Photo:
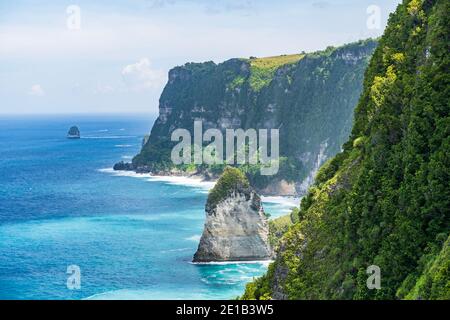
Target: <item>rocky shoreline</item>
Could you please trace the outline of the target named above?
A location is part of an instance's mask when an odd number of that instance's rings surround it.
[[[213,173],[209,171],[200,171],[188,172],[177,169],[153,171],[147,166],[135,166],[131,163],[121,161],[113,166],[114,171],[132,171],[139,174],[152,174],[156,176],[161,176],[195,178],[207,182],[216,181],[220,178],[220,174]],[[265,187],[263,188],[255,188],[255,191],[262,196],[274,196],[297,197],[301,195],[297,191],[297,184],[285,181],[286,180],[275,180]]]
[[[177,169],[171,169],[170,171],[164,170],[157,171],[153,170],[153,172],[149,167],[145,166],[141,166],[137,167],[130,163],[121,161],[123,162],[116,163],[112,168],[116,171],[132,171],[139,174],[152,174],[156,176],[174,176],[194,178],[198,178],[204,181],[214,181],[218,179],[220,175],[209,172],[202,171],[188,172]]]

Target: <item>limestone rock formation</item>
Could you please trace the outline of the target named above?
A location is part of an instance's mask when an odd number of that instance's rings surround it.
[[[271,258],[272,252],[268,241],[269,231],[267,219],[262,206],[260,197],[250,186],[246,177],[239,169],[227,167],[214,188],[209,194],[206,206],[206,221],[198,249],[194,256],[194,262],[229,261],[240,261],[267,260]]]

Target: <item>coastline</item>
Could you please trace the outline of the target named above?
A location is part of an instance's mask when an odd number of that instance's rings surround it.
[[[196,175],[186,176],[188,175],[155,175],[151,173],[142,173],[134,171],[126,170],[115,170],[112,168],[104,168],[98,170],[98,171],[114,175],[115,176],[128,177],[144,179],[148,181],[160,182],[168,184],[184,186],[196,188],[200,188],[208,191],[213,188],[217,180],[213,180],[209,181],[205,180],[200,176]]]
[[[191,261],[187,263],[197,265],[227,265],[246,264],[261,264],[265,266],[267,266],[275,260],[271,259],[268,259],[266,260],[250,260],[230,261],[220,261],[200,262],[195,262]]]
[[[200,189],[204,192],[207,192],[212,189],[217,181],[217,179],[207,180],[202,175],[196,174],[189,175],[187,174],[180,174],[176,173],[164,175],[158,174],[155,175],[149,172],[142,172],[142,173],[130,170],[115,170],[112,168],[104,168],[98,170],[98,171],[116,176],[137,178],[144,179],[151,182],[159,182],[174,185],[178,185]],[[268,195],[261,195],[261,200],[265,203],[282,206],[286,206],[286,215],[293,208],[299,205],[301,198],[300,196],[269,195]]]

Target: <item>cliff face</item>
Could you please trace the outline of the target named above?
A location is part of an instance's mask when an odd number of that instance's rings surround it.
[[[270,259],[272,252],[268,243],[269,230],[267,220],[262,207],[260,198],[249,185],[244,175],[238,169],[226,168],[223,174],[210,194],[206,206],[206,221],[198,249],[194,256],[193,262],[228,261],[245,261]]]
[[[450,265],[448,261],[448,241],[450,226],[450,107],[449,102],[450,74],[449,38],[450,30],[450,2],[446,0],[429,1],[405,0],[391,17],[367,70],[361,99],[355,111],[355,122],[350,139],[344,146],[344,151],[320,168],[314,185],[302,200],[297,223],[284,235],[274,263],[265,276],[248,285],[244,298],[323,299],[448,299],[450,292]],[[368,275],[367,268],[373,264],[380,269],[381,289],[370,289],[367,285]]]
[[[170,159],[170,151],[174,143],[170,142],[171,133],[178,128],[188,129],[193,136],[193,127],[195,119],[203,121],[203,131],[210,128],[227,129],[280,129],[280,169],[278,175],[271,177],[260,176],[249,168],[242,168],[248,175],[253,186],[271,193],[276,193],[280,184],[285,186],[283,193],[302,193],[306,190],[319,166],[324,160],[340,151],[342,145],[348,138],[353,118],[353,111],[361,92],[363,75],[369,59],[376,45],[376,41],[368,40],[336,48],[330,48],[321,52],[265,58],[232,59],[220,64],[211,62],[201,63],[191,63],[172,69],[169,73],[169,80],[160,98],[159,116],[154,125],[147,143],[143,147],[141,153],[134,158],[132,167],[136,170],[165,173],[174,167]],[[224,166],[212,168],[198,166],[189,170],[199,171],[210,169],[220,173]]]

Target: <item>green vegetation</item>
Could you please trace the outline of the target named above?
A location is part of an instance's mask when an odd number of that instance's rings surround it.
[[[272,248],[276,249],[278,247],[280,238],[287,232],[289,228],[293,223],[291,219],[291,215],[287,215],[271,220],[269,220],[269,242]]]
[[[165,139],[162,140],[154,142],[146,143],[139,154],[133,158],[133,165],[136,167],[148,167],[149,171],[156,172],[169,170],[173,167],[173,163],[171,160],[171,149],[168,147],[174,145]]]
[[[296,63],[305,56],[301,54],[294,54],[292,55],[286,55],[270,57],[260,58],[256,58],[250,59],[250,77],[249,82],[251,87],[254,91],[258,91],[269,84],[272,80],[277,69],[282,66]]]
[[[427,259],[423,274],[419,277],[411,291],[404,297],[408,299],[420,300],[429,299],[450,300],[450,236],[445,243],[440,253],[431,256]],[[415,279],[412,277],[404,281],[406,287],[409,281]],[[402,297],[402,287],[397,294],[398,296]]]
[[[268,300],[272,299],[271,294],[270,296],[271,288],[270,279],[273,279],[274,275],[275,268],[274,264],[270,264],[267,273],[261,277],[254,279],[254,281],[247,284],[245,292],[239,299],[244,300],[256,300],[254,299],[263,300]]]
[[[223,173],[217,182],[214,187],[209,193],[207,202],[209,207],[213,207],[233,192],[241,188],[248,188],[250,185],[244,173],[239,169],[227,166],[224,170]]]
[[[289,182],[299,181],[301,179],[299,164],[290,158],[281,156],[278,160],[279,169],[276,177],[283,179]],[[266,176],[260,174],[262,164],[246,164],[238,166],[245,173],[249,180],[251,185],[256,188],[263,188],[268,185],[273,178],[272,176]]]
[[[316,181],[302,201],[298,215],[299,222],[290,227],[281,240],[283,244],[267,274],[248,285],[243,299],[287,298],[292,299],[450,299],[449,244],[450,216],[450,75],[449,38],[450,22],[450,2],[446,0],[429,1],[405,0],[392,15],[366,72],[363,92],[356,110],[352,134],[343,151],[323,166],[317,175]],[[367,275],[366,270],[372,264],[381,268],[381,290],[369,290],[366,285]]]
[[[245,83],[246,79],[242,76],[237,76],[231,83],[229,87],[233,90],[240,87]]]

